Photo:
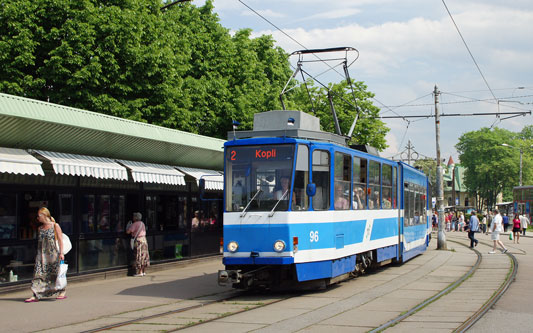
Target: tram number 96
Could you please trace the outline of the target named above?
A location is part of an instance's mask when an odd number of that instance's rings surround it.
[[[319,240],[319,232],[317,231],[310,231],[310,242],[318,242]]]

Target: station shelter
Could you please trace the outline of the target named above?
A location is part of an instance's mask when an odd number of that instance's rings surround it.
[[[147,227],[147,240],[152,264],[181,260],[220,253],[220,244],[222,236],[223,158],[223,140],[208,137],[17,96],[0,94],[0,286],[28,282],[32,279],[37,243],[37,210],[44,206],[49,208],[53,216],[71,240],[73,248],[66,256],[70,276],[128,267],[132,256],[125,228],[133,212],[140,212]],[[200,179],[205,179],[205,191],[200,194],[199,185]],[[196,214],[198,219],[191,223]]]

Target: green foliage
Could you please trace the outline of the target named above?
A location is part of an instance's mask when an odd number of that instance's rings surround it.
[[[281,109],[279,94],[292,72],[285,51],[275,45],[271,36],[251,37],[251,30],[245,29],[231,34],[229,30],[220,25],[218,16],[213,12],[213,2],[209,0],[201,8],[185,2],[163,11],[159,8],[169,1],[153,0],[3,0],[0,5],[0,92],[32,98],[215,137],[225,138],[233,118],[242,123],[241,129],[252,129],[253,113]],[[379,110],[368,101],[371,95],[360,81],[356,88],[356,94],[363,112],[355,132],[358,143],[369,143],[380,149],[386,148],[384,138],[387,130],[381,121],[375,119]],[[317,112],[325,130],[334,130],[322,89],[315,89],[317,99],[323,100]],[[347,133],[355,114],[354,109],[341,104],[338,111],[343,133]],[[342,83],[331,88],[340,94],[347,95],[346,85]],[[309,111],[308,101],[293,104]],[[297,88],[295,95],[301,94],[302,90]]]
[[[512,188],[519,184],[519,149],[501,146],[504,143],[524,150],[523,159],[523,184],[529,184],[533,179],[532,169],[533,161],[526,147],[533,145],[532,130],[532,126],[527,126],[519,133],[497,128],[491,130],[487,128],[462,134],[456,147],[460,155],[461,165],[465,166],[465,184],[469,191],[480,196],[489,208],[494,206],[498,193],[503,192],[505,200],[510,200],[512,196]]]

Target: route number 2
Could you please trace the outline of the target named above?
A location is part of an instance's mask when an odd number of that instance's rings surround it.
[[[319,232],[317,231],[311,231],[310,234],[310,242],[318,242],[319,240]]]

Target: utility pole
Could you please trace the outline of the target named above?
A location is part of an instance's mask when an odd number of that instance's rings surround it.
[[[522,147],[520,147],[520,179],[518,185],[518,186],[522,186],[522,155],[524,152],[522,149]]]
[[[439,90],[436,84],[434,88],[435,108],[435,115],[436,137],[436,157],[437,161],[436,172],[437,198],[436,206],[438,214],[438,229],[437,250],[447,250],[446,237],[444,228],[445,224],[444,217],[444,209],[443,202],[444,198],[443,187],[443,177],[441,161],[440,142],[440,126],[439,103]]]

